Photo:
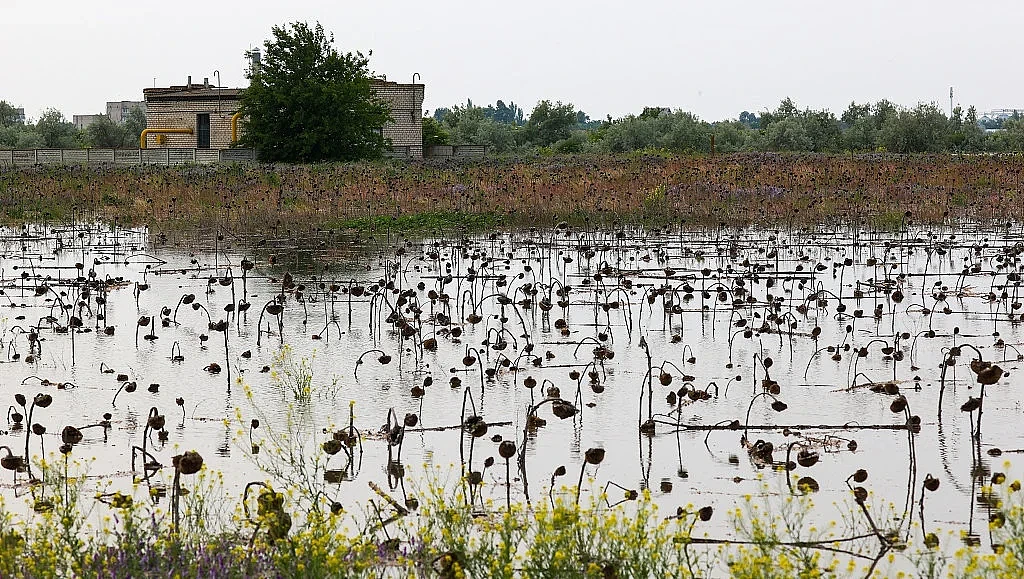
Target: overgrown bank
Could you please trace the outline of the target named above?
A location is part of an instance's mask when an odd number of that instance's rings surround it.
[[[160,167],[45,167],[0,170],[0,218],[9,223],[95,218],[165,229],[218,226],[244,231],[337,229],[372,230],[426,230],[459,227],[479,229],[503,225],[529,225],[568,221],[598,223],[629,221],[651,223],[803,224],[836,221],[898,227],[909,209],[915,222],[931,222],[961,218],[1002,221],[1023,219],[1024,207],[1020,202],[1024,157],[1019,155],[975,156],[930,155],[926,156],[869,155],[856,156],[751,154],[696,156],[647,155],[577,156],[407,164],[395,162],[304,165],[244,165]]]

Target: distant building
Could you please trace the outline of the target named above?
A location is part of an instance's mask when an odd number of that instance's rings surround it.
[[[80,130],[84,130],[93,123],[106,116],[103,114],[87,114],[85,115],[73,115],[72,122],[76,129]]]
[[[986,112],[981,115],[981,118],[987,118],[1000,121],[1003,121],[1015,115],[1024,115],[1024,108],[1020,108],[1016,109],[994,109],[991,111]]]
[[[26,117],[24,108],[15,108],[15,122],[23,124],[26,122]]]
[[[241,137],[243,124],[236,115],[239,108],[242,89],[212,87],[206,79],[202,84],[193,84],[190,77],[185,85],[160,88],[147,88],[143,90],[148,133],[146,147],[177,148],[202,148],[222,149],[232,146],[232,119],[235,119],[237,137]],[[422,159],[422,107],[424,96],[424,84],[403,84],[374,78],[371,86],[376,95],[390,106],[391,119],[383,128],[383,135],[392,141],[392,156]]]
[[[127,118],[130,111],[134,108],[139,107],[144,113],[146,108],[146,101],[114,101],[106,103],[106,115],[114,122],[118,124],[123,124]]]

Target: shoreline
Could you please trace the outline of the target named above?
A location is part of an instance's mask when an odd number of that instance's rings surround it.
[[[122,167],[104,166],[45,166],[0,169],[0,221],[9,224],[93,219],[170,231],[192,228],[220,227],[240,231],[302,231],[407,232],[456,229],[480,231],[500,226],[542,226],[564,221],[579,225],[646,224],[796,226],[821,223],[856,223],[889,230],[905,225],[907,210],[916,224],[965,219],[996,222],[1024,220],[1022,197],[1024,157],[1017,155],[850,155],[746,153],[714,156],[639,155],[506,158],[410,163],[392,161],[299,165],[244,164]]]

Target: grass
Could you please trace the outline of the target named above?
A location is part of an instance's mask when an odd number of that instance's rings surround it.
[[[738,154],[713,157],[653,153],[603,156],[576,155],[412,163],[392,161],[305,165],[237,165],[158,167],[57,167],[0,169],[0,218],[11,225],[29,221],[97,218],[165,230],[214,226],[244,232],[347,230],[364,232],[391,231],[474,230],[502,226],[546,225],[571,218],[589,224],[685,222],[702,225],[802,225],[826,222],[896,225],[896,217],[911,208],[915,223],[935,223],[960,218],[994,222],[1024,219],[1024,206],[1016,202],[1024,169],[1024,156],[979,156],[966,159],[945,155],[900,156],[896,155]]]
[[[384,215],[351,218],[327,222],[324,228],[372,233],[391,230],[403,232],[422,233],[457,230],[471,232],[477,232],[495,228],[508,223],[506,218],[493,212],[481,213],[470,213],[458,211],[430,211],[426,212],[394,216]]]
[[[176,533],[169,524],[167,507],[147,499],[147,486],[140,483],[133,498],[93,500],[83,494],[81,474],[65,477],[58,459],[32,494],[51,497],[53,509],[20,516],[2,508],[0,520],[0,577],[312,577],[536,577],[730,577],[759,579],[874,577],[1020,577],[1024,571],[1024,510],[1019,481],[1001,483],[985,491],[999,497],[1000,513],[989,526],[995,549],[962,544],[954,533],[944,534],[938,543],[924,544],[917,526],[908,530],[907,538],[882,549],[869,530],[859,544],[845,539],[848,533],[865,532],[865,525],[835,520],[817,529],[809,517],[814,507],[809,496],[767,491],[760,498],[744,497],[730,514],[712,514],[689,503],[670,513],[661,512],[648,491],[595,491],[577,505],[572,487],[555,488],[551,498],[527,504],[473,499],[467,479],[447,477],[441,469],[426,469],[407,484],[407,513],[381,499],[375,506],[335,503],[328,509],[298,512],[290,490],[262,487],[259,509],[243,510],[242,498],[218,494],[219,476],[205,469],[186,484],[183,523]],[[711,538],[723,529],[722,516],[732,530],[730,540]],[[287,513],[293,524],[280,526],[277,513]],[[282,502],[272,508],[271,496]],[[485,483],[476,492],[489,492]]]

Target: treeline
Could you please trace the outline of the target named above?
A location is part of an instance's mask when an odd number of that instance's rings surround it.
[[[138,108],[131,109],[123,124],[116,123],[104,114],[84,129],[78,129],[58,110],[51,108],[43,112],[39,119],[32,123],[25,122],[19,117],[15,108],[5,101],[0,100],[0,149],[28,149],[51,148],[55,149],[92,148],[137,148],[140,134],[146,127],[145,114]]]
[[[1024,151],[1024,119],[1017,115],[1000,123],[1000,129],[989,131],[980,123],[975,108],[955,108],[949,117],[934,103],[905,108],[885,100],[862,104],[852,103],[839,117],[827,110],[801,109],[788,97],[774,110],[755,114],[745,111],[736,119],[708,123],[690,112],[649,106],[638,114],[595,122],[572,105],[544,100],[537,104],[527,118],[515,104],[506,105],[501,101],[486,107],[474,106],[470,100],[464,105],[439,109],[424,121],[424,144],[485,144],[495,153],[619,153],[644,150],[660,150],[684,153],[709,153],[713,142],[716,152],[873,152],[922,153],[999,152]]]

